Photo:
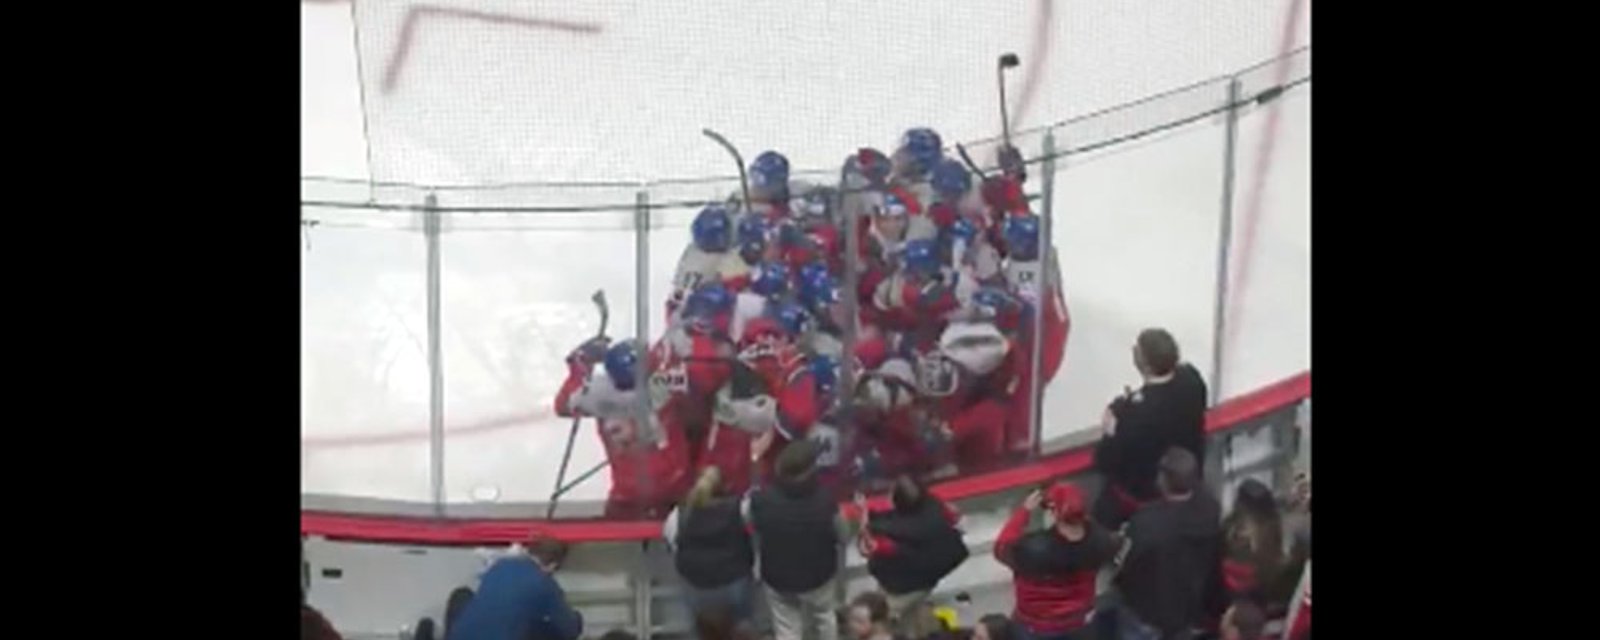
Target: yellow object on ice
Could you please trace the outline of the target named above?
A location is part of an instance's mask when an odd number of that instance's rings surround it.
[[[945,624],[948,629],[952,630],[961,628],[959,622],[959,615],[956,609],[949,607],[936,607],[933,612],[935,617]]]

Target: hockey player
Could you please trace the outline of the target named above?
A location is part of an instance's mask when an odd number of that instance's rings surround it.
[[[900,262],[900,268],[882,278],[863,278],[872,282],[871,307],[865,317],[887,331],[906,332],[933,332],[923,337],[930,340],[941,329],[946,315],[961,307],[961,300],[975,283],[962,283],[958,274],[944,265],[937,241],[929,239],[907,241]]]
[[[804,196],[791,201],[791,211],[795,214],[779,223],[775,232],[778,256],[793,269],[797,270],[806,264],[823,260],[833,273],[842,273],[843,260],[840,230],[833,217],[833,208],[837,190],[829,188],[818,188],[812,190]]]
[[[788,216],[788,202],[790,198],[790,167],[788,159],[778,151],[768,150],[759,154],[751,163],[748,170],[750,193],[752,200],[751,211],[760,214],[774,222]]]
[[[751,440],[742,442],[739,435],[730,436],[736,444],[716,443],[708,438],[708,450],[716,461],[732,463],[735,451],[742,451],[745,459],[758,458],[762,476],[766,477],[779,451],[788,443],[806,437],[820,414],[815,385],[804,356],[774,318],[763,316],[751,320],[740,343],[733,374],[716,395],[714,413],[718,439],[731,430],[739,431]]]
[[[1004,293],[992,292],[984,296],[997,324],[1012,338],[1015,345],[1010,358],[1018,377],[1018,397],[1026,400],[1013,403],[1007,423],[1007,450],[1014,454],[1025,453],[1032,445],[1032,413],[1036,404],[1032,398],[1032,356],[1035,337],[1041,340],[1040,393],[1056,375],[1063,361],[1070,328],[1070,319],[1065,302],[1061,279],[1052,253],[1048,262],[1042,259],[1038,216],[1029,213],[1009,217],[1002,231],[1006,253],[1004,272],[1007,286]],[[1035,330],[1036,310],[1042,305],[1042,324]]]
[[[936,225],[942,229],[946,228],[960,216],[963,202],[971,187],[971,175],[961,162],[947,158],[942,160],[933,168],[928,181],[933,199],[929,209],[929,216]]]
[[[769,259],[755,266],[746,285],[736,295],[729,332],[729,336],[736,342],[742,340],[746,325],[754,318],[771,314],[773,304],[787,299],[791,289],[790,282],[790,271],[785,263]]]
[[[963,473],[987,468],[1002,461],[1006,434],[1005,423],[1015,390],[1015,373],[1007,367],[1011,345],[993,324],[985,322],[956,322],[949,325],[940,337],[937,350],[922,355],[917,362],[917,389],[934,407],[930,417],[937,421],[934,429],[945,438],[952,449],[957,466]]]
[[[696,289],[688,298],[677,321],[669,327],[650,353],[650,388],[653,406],[681,426],[691,446],[691,456],[696,456],[711,425],[711,404],[716,390],[722,386],[731,372],[730,362],[735,350],[728,334],[732,316],[733,296],[721,283],[712,283]]]
[[[933,193],[928,183],[929,174],[944,158],[941,139],[938,133],[930,128],[920,127],[909,129],[902,135],[899,146],[894,155],[894,183],[909,188],[918,199],[924,202],[931,202]]]
[[[672,316],[687,295],[703,284],[739,277],[747,270],[735,253],[730,252],[733,235],[733,219],[727,208],[720,204],[710,204],[703,208],[697,215],[691,225],[692,244],[687,247],[678,262],[673,281],[673,290],[668,302],[668,317]]]
[[[923,429],[935,426],[925,424],[926,410],[918,407],[920,395],[917,389],[915,369],[910,360],[898,357],[885,360],[860,376],[852,398],[857,440],[858,455],[863,458],[862,471],[863,480],[870,481],[906,473],[920,476],[934,469],[935,461],[927,445],[930,441]],[[873,345],[861,350],[867,361],[875,360],[868,352],[876,350]]]
[[[1046,240],[1041,238],[1038,215],[1030,213],[1009,217],[1003,229],[1006,258],[1004,270],[1005,280],[1016,294],[1029,305],[1044,305],[1042,378],[1047,381],[1053,378],[1061,363],[1070,326],[1058,264],[1054,253],[1047,250]]]
[[[555,412],[562,417],[596,417],[600,437],[610,463],[611,485],[605,512],[608,518],[651,518],[665,515],[688,487],[689,453],[684,433],[671,421],[661,421],[654,412],[644,408],[638,395],[638,352],[640,345],[635,341],[623,341],[607,347],[603,338],[580,345],[568,358],[569,376],[555,397]],[[641,414],[648,414],[648,419],[640,421]]]

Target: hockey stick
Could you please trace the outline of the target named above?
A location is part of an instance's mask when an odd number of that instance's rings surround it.
[[[752,205],[746,166],[741,154],[726,138],[716,131],[707,128],[702,130],[703,134],[719,144],[735,159],[739,170],[745,212],[750,212]]]
[[[559,496],[563,493],[562,489],[579,426],[582,419],[582,415],[574,415],[558,473],[557,481],[555,485],[556,489],[547,508],[546,519],[552,519],[558,503]],[[602,338],[605,334],[609,319],[609,307],[603,290],[597,290],[590,299],[596,306],[600,314],[600,326],[595,338]]]
[[[979,176],[980,179],[987,180],[988,176],[970,156],[963,144],[956,143],[956,148],[962,159],[969,169]]]
[[[1012,144],[1009,117],[1007,106],[1005,87],[1005,70],[1019,66],[1021,62],[1015,53],[1005,53],[998,58],[997,65],[997,78],[999,90],[999,101],[1003,132],[1003,138],[1006,146],[1011,148]]]

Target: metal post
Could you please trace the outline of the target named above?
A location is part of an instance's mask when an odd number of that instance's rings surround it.
[[[1224,363],[1227,346],[1225,342],[1225,330],[1232,235],[1233,207],[1235,184],[1238,111],[1240,105],[1241,81],[1235,76],[1229,83],[1225,136],[1223,178],[1216,275],[1212,341],[1213,351],[1209,382],[1211,404],[1216,404],[1220,399],[1223,388]]]
[[[843,334],[843,352],[839,360],[841,367],[838,393],[848,424],[838,425],[844,438],[853,438],[855,434],[854,415],[848,408],[852,406],[855,392],[856,376],[854,363],[859,331],[859,279],[861,239],[858,232],[860,221],[859,216],[865,189],[850,189],[850,195],[843,195],[850,182],[841,175],[839,205],[844,221],[845,242],[844,281],[841,301],[844,307]]]
[[[1032,326],[1030,395],[1032,428],[1032,451],[1035,457],[1042,453],[1043,397],[1042,365],[1044,312],[1045,304],[1054,304],[1054,285],[1048,275],[1060,276],[1052,234],[1053,210],[1053,195],[1056,148],[1053,130],[1046,130],[1043,142],[1041,222],[1039,247],[1043,248],[1041,276],[1034,282],[1037,289]]]
[[[634,567],[632,588],[635,599],[633,604],[637,638],[648,639],[652,637],[652,583],[649,553],[650,541],[643,541],[640,547],[640,558]]]
[[[1301,613],[1306,600],[1306,594],[1309,589],[1309,584],[1311,577],[1311,560],[1308,559],[1299,582],[1290,603],[1289,610],[1284,623],[1284,633],[1286,638]]]
[[[433,508],[436,517],[443,517],[445,504],[444,469],[444,399],[443,384],[440,277],[441,268],[439,244],[441,226],[436,193],[428,193],[423,214],[423,227],[426,249],[426,325],[430,384],[429,391],[431,485]]]
[[[638,433],[646,434],[650,446],[665,446],[667,434],[655,428],[649,381],[648,351],[649,331],[649,245],[650,213],[649,194],[645,188],[637,192],[634,224],[636,260],[635,265],[635,334],[638,353],[634,387],[637,398],[636,428]],[[652,481],[646,468],[642,465],[638,469],[641,487]],[[645,629],[640,637],[649,637]]]

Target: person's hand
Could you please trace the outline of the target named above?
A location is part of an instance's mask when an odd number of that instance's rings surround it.
[[[1117,422],[1115,414],[1109,405],[1103,412],[1101,425],[1105,436],[1114,436],[1116,431]]]
[[[1044,495],[1042,490],[1036,488],[1028,494],[1021,505],[1026,509],[1032,511],[1037,510],[1043,505],[1044,499]]]
[[[857,544],[858,550],[863,557],[870,556],[874,550],[876,545],[871,535],[862,535],[857,537]]]
[[[599,336],[588,340],[576,347],[567,357],[567,362],[572,365],[576,365],[586,369],[603,360],[610,345],[610,338],[603,336]]]

